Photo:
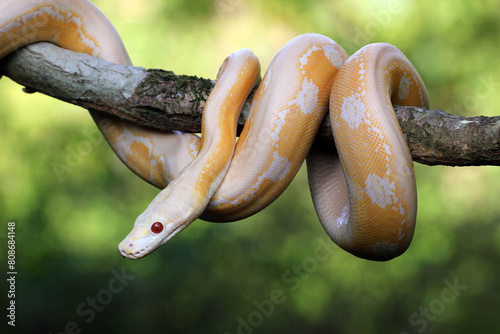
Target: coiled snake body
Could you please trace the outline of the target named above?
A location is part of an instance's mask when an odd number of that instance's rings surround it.
[[[254,54],[244,48],[227,57],[219,72],[217,82],[206,103],[202,123],[202,137],[184,133],[163,133],[115,119],[105,122],[103,116],[91,111],[92,117],[116,154],[129,168],[146,181],[163,189],[136,221],[133,230],[118,246],[123,257],[138,259],[152,252],[199,217],[214,221],[232,221],[247,217],[263,209],[282,193],[294,177],[306,157],[311,194],[319,218],[328,234],[339,246],[357,256],[374,260],[388,260],[403,253],[411,243],[416,219],[416,190],[411,157],[391,104],[428,107],[427,91],[419,75],[403,54],[393,46],[382,43],[367,45],[348,58],[346,52],[330,38],[316,34],[305,34],[295,38],[285,45],[272,61],[257,90],[243,131],[236,143],[236,123],[243,104],[259,77],[260,66]],[[131,63],[118,34],[103,14],[87,0],[1,0],[0,5],[0,58],[20,47],[38,41],[48,41],[68,49],[93,55],[109,61],[127,65]],[[311,146],[320,124],[329,109],[338,155]]]

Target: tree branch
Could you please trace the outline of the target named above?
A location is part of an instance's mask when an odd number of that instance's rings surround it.
[[[213,86],[214,81],[201,78],[174,74],[173,72],[160,70],[148,70],[138,67],[116,65],[91,56],[62,49],[48,43],[37,43],[17,51],[0,62],[0,71],[15,81],[33,90],[88,109],[93,109],[117,116],[137,124],[167,131],[177,130],[191,132],[199,132],[201,128],[201,116],[205,101]],[[411,151],[414,161],[430,165],[468,166],[477,165],[500,165],[500,117],[461,117],[448,114],[440,110],[429,110],[413,107],[395,106],[396,114]],[[321,127],[316,140],[317,144],[334,150],[333,139],[327,116]],[[246,103],[239,122],[241,129],[249,109],[253,92]]]

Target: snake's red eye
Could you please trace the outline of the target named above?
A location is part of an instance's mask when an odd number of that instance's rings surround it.
[[[161,231],[162,233],[163,227],[162,223],[158,222],[154,222],[156,223],[153,223],[151,227],[151,231],[156,234],[160,233]]]

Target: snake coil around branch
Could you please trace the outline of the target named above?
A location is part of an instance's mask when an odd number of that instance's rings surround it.
[[[158,70],[149,70],[139,67],[113,64],[98,58],[64,49],[49,43],[37,43],[18,50],[0,62],[0,72],[22,85],[39,92],[73,104],[107,113],[127,120],[136,124],[166,131],[176,130],[199,133],[201,126],[201,117],[204,104],[202,97],[208,97],[215,81],[196,77],[177,75],[170,71]],[[395,106],[396,114],[415,162],[430,165],[466,166],[492,165],[500,166],[500,116],[490,117],[481,116],[473,117],[456,116],[440,110],[431,110],[415,107]],[[318,131],[317,141],[328,149],[334,149],[328,115]],[[239,121],[240,127],[243,125],[253,94],[250,94]]]

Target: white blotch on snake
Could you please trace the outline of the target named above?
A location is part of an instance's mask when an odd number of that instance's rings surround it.
[[[308,61],[308,57],[312,54],[313,51],[317,51],[321,49],[320,48],[316,46],[313,46],[307,50],[307,52],[302,55],[299,59],[300,65],[301,63],[301,68],[306,65]]]
[[[272,145],[276,147],[279,140],[279,136],[282,126],[286,125],[286,116],[290,113],[290,109],[279,111],[278,118],[275,123],[275,128],[273,132],[271,133],[271,137],[273,141]]]
[[[366,108],[363,102],[361,101],[359,92],[355,94],[350,96],[344,99],[341,108],[341,116],[348,124],[350,128],[356,128],[362,123],[363,123],[366,117]]]
[[[343,62],[341,57],[333,45],[327,44],[328,45],[323,45],[324,54],[334,66],[338,69],[342,66]]]
[[[373,174],[369,174],[365,181],[365,187],[364,191],[371,199],[373,203],[375,203],[385,210],[386,206],[397,202],[394,191],[395,191],[395,186],[394,182],[390,182],[386,176],[382,178]]]
[[[390,254],[395,252],[398,248],[398,245],[395,243],[391,243],[387,241],[383,241],[385,242],[377,242],[372,248],[372,252],[374,255],[378,255],[382,256],[386,254]]]
[[[398,99],[401,100],[405,99],[408,96],[411,84],[410,79],[405,73],[401,78],[399,86]]]
[[[253,188],[251,192],[250,196],[253,197],[255,192],[260,188],[260,185],[265,179],[269,179],[275,182],[281,181],[290,171],[291,163],[287,158],[280,156],[277,151],[273,152],[273,157],[272,162],[267,170],[258,176],[256,184],[251,188]]]
[[[364,75],[366,72],[364,68],[364,62],[363,62],[359,64],[360,70],[357,72],[360,74],[359,81],[362,81],[364,79]],[[358,91],[360,88],[361,87],[358,87]]]
[[[266,89],[267,90],[268,87],[272,77],[272,67],[269,67],[267,71],[265,76],[265,80],[263,81],[264,85],[264,89],[261,92],[262,95]]]
[[[306,114],[312,114],[317,109],[318,103],[318,98],[319,88],[315,85],[314,85],[313,81],[306,78],[305,77],[302,83],[301,89],[298,93],[296,98],[288,103],[289,106],[294,104],[298,105],[301,111]]]

